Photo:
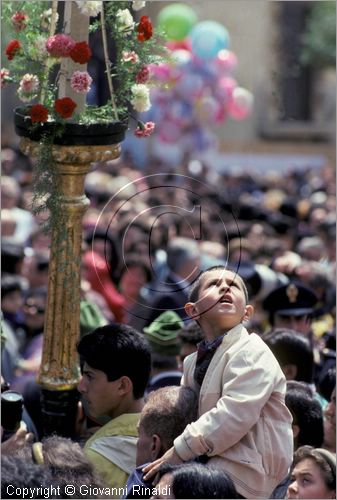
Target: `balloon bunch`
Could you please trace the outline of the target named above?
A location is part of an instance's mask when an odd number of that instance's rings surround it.
[[[184,151],[204,151],[215,145],[216,139],[211,130],[212,126],[222,123],[229,117],[239,120],[245,119],[251,112],[254,97],[249,91],[239,86],[233,75],[237,62],[236,54],[229,50],[230,38],[228,31],[223,25],[211,20],[199,22],[193,9],[185,4],[175,3],[162,9],[158,16],[159,27],[165,32],[169,41],[167,45],[172,55],[172,61],[151,67],[152,78],[162,84],[151,91],[152,107],[146,118],[156,122],[156,141],[160,143],[156,150],[163,150],[162,146],[179,144]]]

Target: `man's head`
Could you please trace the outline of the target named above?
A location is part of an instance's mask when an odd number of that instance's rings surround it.
[[[312,392],[309,385],[303,382],[295,381],[288,381],[285,399],[286,404],[293,417],[292,427],[293,431],[295,449],[303,445],[309,445],[317,447],[321,446],[323,441],[323,416],[322,407]]]
[[[184,386],[169,386],[157,390],[150,393],[146,403],[142,410],[139,425],[139,439],[137,445],[137,455],[136,462],[137,466],[156,459],[162,456],[173,444],[174,439],[183,432],[187,425],[197,419],[197,397],[192,389]]]
[[[44,326],[45,314],[47,302],[47,287],[43,286],[35,288],[31,288],[26,291],[24,295],[24,299],[23,312],[24,315],[23,320],[26,330],[30,335],[34,335],[43,331]]]
[[[312,382],[314,366],[314,357],[312,348],[309,339],[304,336],[300,333],[286,328],[274,329],[264,335],[263,339],[271,350],[278,361],[287,380],[295,380],[310,383]]]
[[[93,417],[107,415],[113,418],[123,413],[128,413],[134,401],[142,398],[149,378],[151,366],[151,355],[146,339],[130,326],[114,323],[99,328],[84,336],[80,341],[77,348],[80,358],[82,373],[82,378],[77,388],[86,400],[90,413]]]
[[[19,311],[22,307],[23,303],[23,290],[27,288],[27,284],[25,280],[21,276],[4,273],[1,280],[1,308],[4,313],[15,313]]]
[[[200,265],[200,253],[198,245],[196,241],[192,239],[183,237],[174,237],[167,247],[167,264],[170,270],[182,278],[192,283],[199,271]]]
[[[292,329],[306,335],[310,332],[311,318],[317,302],[317,298],[314,292],[309,288],[299,283],[293,282],[282,286],[272,291],[265,299],[262,304],[264,309],[269,315],[269,321],[272,326],[278,328],[287,328]]]
[[[189,300],[185,307],[186,313],[192,318],[198,321],[207,337],[207,330],[213,329],[217,334],[228,330],[242,322],[249,319],[253,313],[253,307],[247,303],[248,299],[248,295],[246,287],[241,277],[236,273],[227,269],[225,266],[216,266],[203,272],[196,281],[191,288]]]

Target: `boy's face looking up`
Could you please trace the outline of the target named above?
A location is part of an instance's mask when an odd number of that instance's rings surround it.
[[[216,269],[205,272],[201,278],[199,288],[198,298],[194,303],[190,302],[184,306],[188,315],[199,322],[207,339],[213,339],[232,328],[243,321],[249,319],[253,312],[253,307],[247,303],[245,287],[241,277],[231,271],[224,269]]]

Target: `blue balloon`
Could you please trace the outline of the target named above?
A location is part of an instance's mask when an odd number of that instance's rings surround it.
[[[213,21],[203,21],[194,26],[190,34],[190,37],[192,45],[192,51],[199,59],[208,59],[215,58],[220,50],[228,48],[230,39],[227,29],[222,25]]]

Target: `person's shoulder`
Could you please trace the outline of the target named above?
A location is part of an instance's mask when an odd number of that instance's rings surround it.
[[[269,354],[273,356],[272,352],[263,339],[259,334],[255,333],[250,333],[247,339],[247,348],[252,350],[253,352],[255,351],[261,353]]]
[[[261,358],[269,357],[273,359],[274,356],[269,348],[259,334],[252,332],[242,336],[235,347],[237,355],[244,357],[247,359],[253,359],[255,360]]]
[[[116,436],[126,434],[132,435],[131,432],[134,432],[134,435],[138,435],[137,426],[140,417],[140,413],[131,413],[129,414],[123,414],[117,417],[112,419],[97,430],[90,438],[87,442],[85,446],[89,446],[95,441],[103,437]]]

